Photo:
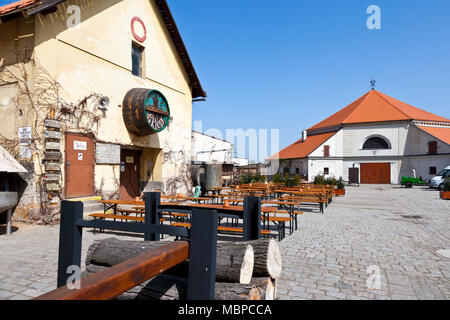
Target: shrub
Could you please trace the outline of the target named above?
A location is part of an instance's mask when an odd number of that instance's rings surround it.
[[[279,173],[276,173],[272,178],[272,182],[278,183],[283,181]]]
[[[326,185],[326,181],[327,181],[324,175],[319,175],[321,174],[317,175],[314,179],[314,184],[317,185]]]
[[[326,184],[329,185],[333,185],[333,186],[337,185],[338,180],[336,178],[332,177],[333,178],[329,178],[326,180]]]
[[[345,189],[345,185],[343,180],[342,177],[340,177],[336,184],[337,189]]]
[[[294,186],[299,186],[302,182],[302,178],[299,174],[295,174],[297,175],[294,175],[293,180]]]

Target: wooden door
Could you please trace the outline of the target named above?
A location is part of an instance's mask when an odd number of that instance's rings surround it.
[[[354,184],[359,184],[359,168],[349,168],[349,183]]]
[[[390,184],[390,177],[391,173],[390,170],[390,163],[365,163],[361,165],[361,184]]]
[[[140,195],[140,160],[141,152],[133,150],[121,150],[120,187],[120,199],[125,200],[131,200]]]
[[[66,198],[71,198],[89,196],[94,195],[94,138],[80,134],[67,133],[65,137],[65,189]]]

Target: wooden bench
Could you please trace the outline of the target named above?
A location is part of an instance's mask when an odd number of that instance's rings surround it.
[[[297,217],[299,215],[301,215],[305,213],[301,211],[296,211],[290,212],[283,210],[279,210],[281,211],[277,211],[277,213],[284,214],[294,215],[293,216],[295,226],[295,230],[299,229],[298,228]]]
[[[142,214],[146,212],[142,210],[130,209],[117,209],[118,214],[119,213],[126,214],[134,213],[139,214],[143,215]]]
[[[290,234],[294,233],[293,232],[292,224],[293,218],[289,217],[280,217],[269,216],[265,217],[260,218],[269,222],[273,222],[276,225],[278,234],[278,240],[281,241],[285,236],[285,226],[286,222],[290,222],[290,228],[289,226]]]
[[[325,195],[305,194],[297,194],[289,196],[285,197],[282,197],[282,199],[286,199],[292,201],[298,201],[304,203],[315,203],[319,204],[319,208],[321,213],[325,212],[324,211],[324,204],[328,206],[328,199]]]
[[[95,219],[113,219],[114,221],[119,220],[124,221],[122,220],[129,221],[133,221],[142,223],[146,221],[144,217],[133,217],[121,215],[108,214],[100,213],[94,213],[89,215],[89,216],[94,218]],[[168,221],[166,219],[162,218],[161,217],[160,222]],[[95,227],[93,230],[94,236],[95,234]],[[99,231],[102,232],[102,230]]]
[[[218,226],[218,230],[220,231],[224,231],[233,232],[243,233],[243,228],[229,227],[222,226]],[[188,228],[190,228],[192,224],[188,223],[175,222],[170,225],[174,226]],[[270,235],[270,230],[261,229],[261,231],[260,231],[262,235]]]

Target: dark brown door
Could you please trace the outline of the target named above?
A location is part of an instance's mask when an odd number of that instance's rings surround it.
[[[94,195],[94,138],[78,134],[67,133],[65,143],[65,182],[66,198],[90,196]]]
[[[365,163],[361,165],[361,184],[390,184],[390,163]]]
[[[127,200],[131,200],[140,195],[139,181],[140,179],[140,160],[141,152],[133,150],[121,150],[120,187],[120,199]]]
[[[349,183],[354,184],[359,184],[359,168],[349,168]]]

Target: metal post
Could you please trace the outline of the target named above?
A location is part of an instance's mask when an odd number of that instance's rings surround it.
[[[83,202],[78,202],[62,201],[61,208],[60,235],[59,244],[58,273],[57,284],[58,288],[66,285],[68,277],[71,276],[67,273],[69,266],[76,266],[81,267],[82,228],[76,224],[83,219]]]
[[[157,192],[146,192],[145,195],[145,223],[147,224],[160,225],[160,218],[158,209],[160,204],[160,198],[161,194]],[[160,234],[146,232],[144,235],[144,241],[160,241]]]
[[[243,236],[245,241],[255,240],[260,238],[261,222],[261,199],[258,197],[244,197],[243,224]]]
[[[216,263],[217,245],[218,214],[216,210],[194,209],[192,213],[192,222],[190,244],[189,265],[188,288],[188,300],[214,300],[215,294]]]
[[[12,213],[12,209],[8,209],[7,212],[7,235],[11,235],[11,225]]]

